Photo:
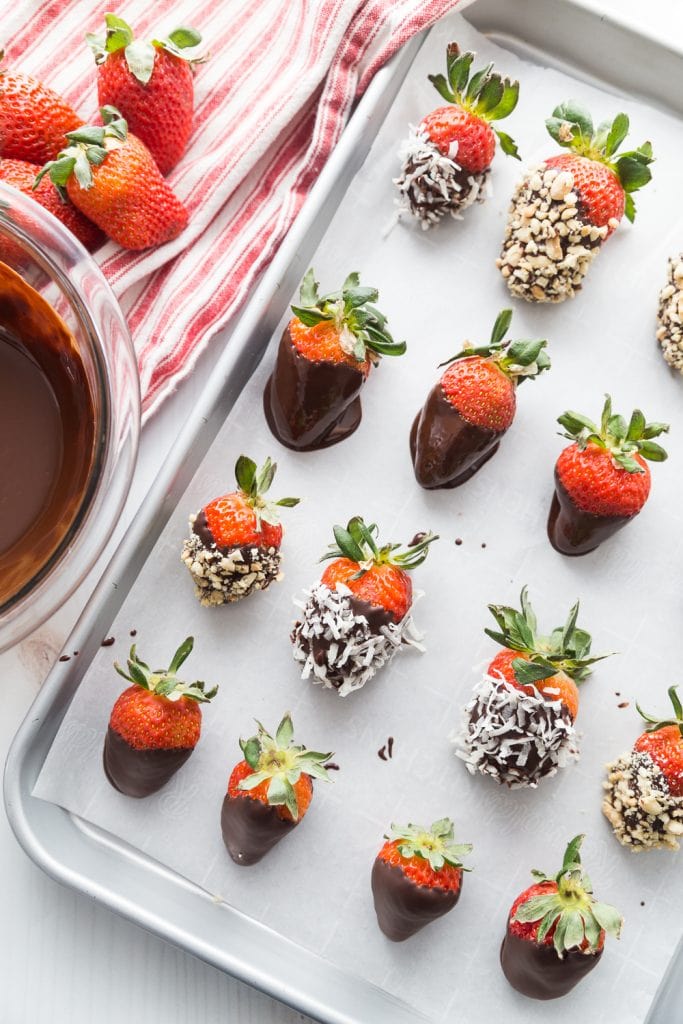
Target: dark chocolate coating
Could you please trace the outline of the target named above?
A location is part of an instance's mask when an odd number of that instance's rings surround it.
[[[431,391],[424,406],[413,422],[410,438],[411,453],[415,475],[418,483],[426,489],[453,488],[462,484],[472,477],[496,452],[504,432],[498,432],[471,424],[464,420],[443,394],[442,383],[438,382]]]
[[[514,935],[507,931],[501,947],[500,958],[502,969],[509,983],[522,994],[538,1000],[551,1000],[565,995],[596,966],[602,954],[602,950],[586,953],[576,949],[568,950],[561,960],[553,945],[541,945]]]
[[[555,472],[555,489],[548,520],[548,536],[552,545],[558,552],[566,555],[577,556],[591,552],[635,517],[633,516],[607,516],[595,515],[583,511],[577,507],[559,478],[556,467]]]
[[[405,876],[400,868],[377,858],[372,868],[371,883],[375,909],[380,929],[390,939],[397,942],[406,940],[427,925],[452,909],[458,901],[461,889],[456,892],[450,890],[417,885]]]
[[[365,379],[363,371],[345,363],[313,362],[301,356],[293,344],[287,327],[283,333],[278,350],[275,368],[265,387],[263,398],[265,415],[271,431],[284,446],[298,451],[309,451],[331,446],[351,435],[358,427],[362,414],[359,393]]]
[[[194,748],[157,749],[141,750],[135,749],[110,726],[106,735],[103,752],[103,764],[105,773],[112,786],[125,795],[138,798],[146,797],[162,788],[190,756]]]
[[[261,860],[275,845],[295,828],[298,822],[283,819],[279,816],[277,807],[264,804],[260,801],[246,796],[232,797],[227,793],[223,802],[221,814],[221,826],[224,843],[231,857],[236,864],[243,866],[250,866]]]
[[[374,606],[363,600],[351,595],[349,602],[354,613],[364,617],[371,633],[380,634],[382,627],[395,622],[394,614],[379,606]],[[302,636],[298,639],[302,649],[307,656],[310,650],[317,665],[325,665],[327,653],[332,644],[337,642],[330,636],[326,636],[307,638]],[[340,688],[345,680],[343,666],[339,671],[330,673],[329,680],[334,687]],[[296,639],[301,623],[297,621],[291,635],[292,642]],[[358,625],[358,635],[363,635],[363,627]]]

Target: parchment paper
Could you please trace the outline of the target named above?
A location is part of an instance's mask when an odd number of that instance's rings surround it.
[[[640,729],[634,702],[666,711],[666,687],[676,681],[681,652],[681,531],[680,484],[683,426],[681,380],[669,373],[654,343],[654,314],[669,255],[683,244],[680,180],[681,125],[668,117],[559,73],[523,62],[477,35],[459,15],[435,27],[313,261],[324,291],[335,288],[352,268],[378,289],[394,335],[408,339],[407,356],[385,361],[363,390],[364,421],[355,435],[337,447],[314,454],[295,454],[280,447],[265,427],[260,399],[280,333],[228,420],[159,541],[113,627],[116,645],[101,650],[77,693],[39,778],[35,793],[118,835],[258,920],[434,1015],[434,1020],[470,1024],[584,1021],[641,1024],[680,934],[683,854],[632,854],[618,845],[600,811],[603,764],[631,746]],[[650,137],[655,149],[654,182],[637,197],[639,214],[633,229],[625,222],[594,263],[581,296],[556,308],[516,304],[511,336],[549,338],[552,371],[520,389],[517,419],[495,458],[461,489],[430,494],[415,484],[408,449],[409,426],[438,375],[436,364],[459,350],[463,340],[486,341],[498,310],[511,304],[495,266],[510,194],[523,168],[499,153],[494,164],[492,199],[426,234],[406,222],[383,234],[392,217],[398,146],[408,127],[440,102],[425,76],[443,69],[445,45],[452,38],[522,81],[521,105],[506,125],[529,163],[554,150],[542,123],[557,102],[573,96],[587,103],[597,120],[628,109],[634,145]],[[481,669],[497,648],[484,636],[488,602],[515,603],[525,582],[544,628],[561,623],[574,599],[581,597],[580,624],[594,632],[594,650],[620,652],[598,667],[581,692],[582,761],[533,791],[509,792],[482,778],[471,778],[447,741]],[[358,513],[379,523],[384,538],[406,541],[428,527],[442,536],[413,580],[425,593],[414,614],[426,633],[427,653],[406,652],[362,691],[345,699],[300,680],[287,637],[296,613],[291,599],[320,575],[317,560],[331,540],[331,525]],[[649,418],[671,422],[668,463],[653,466],[653,492],[641,516],[595,554],[572,560],[554,553],[545,536],[554,461],[565,442],[557,436],[556,416],[569,406],[597,418],[608,389],[619,412],[641,406]],[[565,844],[576,832],[587,832],[583,855],[599,899],[617,905],[627,918],[621,942],[611,941],[599,966],[569,997],[547,1005],[526,1000],[509,988],[498,966],[498,951],[511,901],[530,881],[530,867],[558,870]],[[133,627],[142,657],[163,665],[184,635],[197,636],[187,672],[222,686],[218,697],[204,712],[204,731],[196,753],[163,791],[141,802],[120,796],[105,782],[100,754],[110,709],[122,686],[111,661],[125,658]],[[232,486],[232,468],[239,453],[278,458],[274,495],[301,495],[301,507],[285,511],[284,582],[233,607],[200,609],[179,556],[188,513]],[[240,756],[237,737],[251,735],[255,716],[274,729],[285,709],[292,709],[298,740],[321,750],[332,749],[341,768],[332,785],[317,784],[314,804],[302,825],[259,865],[245,870],[232,864],[221,842],[219,814],[229,772]],[[427,822],[452,815],[459,839],[475,843],[458,908],[401,946],[388,942],[376,926],[369,883],[372,862],[391,820]],[[384,763],[376,753],[392,735],[394,758]]]

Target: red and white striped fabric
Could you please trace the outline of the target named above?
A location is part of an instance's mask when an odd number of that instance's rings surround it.
[[[190,225],[177,240],[153,250],[131,254],[108,242],[96,255],[126,314],[138,354],[145,418],[152,414],[188,372],[212,336],[240,308],[258,276],[272,258],[341,133],[354,100],[364,91],[375,72],[407,39],[465,0],[126,0],[120,7],[109,0],[23,0],[10,15],[6,4],[1,31],[7,54],[6,65],[36,76],[65,96],[86,120],[97,111],[94,61],[84,41],[84,32],[102,31],[104,13],[113,9],[141,35],[155,35],[184,23],[200,29],[212,59],[198,67],[195,83],[195,130],[186,154],[168,180],[190,211]]]

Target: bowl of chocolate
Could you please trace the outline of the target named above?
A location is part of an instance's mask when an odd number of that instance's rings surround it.
[[[68,230],[31,198],[0,183],[0,651],[13,645],[50,616],[80,584],[98,558],[120,514],[131,481],[137,451],[140,417],[139,387],[135,355],[123,315],[98,265]]]

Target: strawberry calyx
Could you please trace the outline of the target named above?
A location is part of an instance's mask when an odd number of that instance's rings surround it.
[[[553,928],[553,944],[558,955],[562,960],[566,952],[574,948],[589,952],[597,952],[601,947],[601,931],[619,936],[623,919],[615,907],[595,901],[591,882],[581,865],[580,848],[585,836],[578,835],[567,845],[562,867],[556,875],[550,876],[534,868],[531,873],[539,883],[556,882],[557,890],[533,896],[519,905],[512,920],[524,923],[541,921],[535,940],[540,945]]]
[[[442,97],[448,102],[459,106],[488,123],[509,117],[517,105],[519,93],[519,82],[501,76],[493,71],[493,63],[469,76],[476,53],[469,51],[461,52],[457,42],[450,42],[447,47],[447,74],[428,75],[429,79]],[[494,127],[494,131],[505,154],[520,159],[516,144],[509,135]]]
[[[674,712],[674,716],[664,719],[653,717],[644,712],[638,703],[636,702],[637,711],[648,724],[645,730],[646,733],[653,733],[658,731],[663,728],[673,726],[678,728],[683,738],[683,706],[680,699],[677,694],[677,686],[671,686],[667,692],[671,702]]]
[[[632,193],[645,186],[651,179],[650,165],[654,160],[651,143],[646,142],[636,149],[618,154],[618,150],[629,131],[629,117],[624,113],[618,113],[612,121],[606,120],[595,129],[590,113],[579,103],[572,99],[558,105],[545,123],[549,133],[560,146],[567,148],[579,155],[603,164],[615,174],[625,193],[625,214],[632,223],[636,212]]]
[[[624,417],[612,413],[611,395],[606,395],[599,427],[587,417],[573,411],[566,411],[556,420],[566,431],[560,435],[575,442],[582,452],[590,443],[609,452],[614,466],[633,474],[640,474],[644,472],[643,466],[634,458],[636,454],[649,461],[660,462],[667,460],[667,451],[651,439],[669,431],[669,424],[656,422],[648,423],[640,409],[634,410],[628,425]]]
[[[253,772],[238,783],[238,790],[249,791],[269,780],[266,796],[269,805],[286,807],[295,822],[299,818],[299,807],[295,786],[302,774],[325,781],[332,781],[325,766],[332,757],[332,752],[324,753],[308,750],[303,746],[293,745],[293,725],[289,711],[279,724],[274,738],[257,720],[258,733],[246,740],[239,741],[245,760]]]
[[[291,309],[297,318],[306,326],[312,327],[324,321],[333,322],[339,333],[339,339],[342,350],[362,363],[368,358],[376,364],[383,355],[397,356],[406,353],[406,342],[396,342],[386,328],[387,318],[372,304],[380,297],[376,288],[360,286],[359,274],[355,272],[348,275],[339,291],[320,296],[318,283],[315,279],[314,272],[311,267],[304,277],[300,288],[299,305],[292,305]]]
[[[471,844],[455,844],[454,839],[454,825],[451,819],[445,818],[435,822],[428,828],[412,824],[402,825],[391,824],[389,832],[383,837],[389,841],[398,840],[397,847],[400,854],[406,858],[417,857],[428,862],[433,871],[438,872],[448,865],[466,871],[473,870],[463,865],[462,858],[470,853],[473,848]]]
[[[115,661],[114,668],[124,679],[158,696],[162,696],[174,702],[185,696],[201,704],[211,701],[218,691],[217,685],[206,691],[204,682],[198,681],[188,684],[178,679],[177,672],[193,649],[194,638],[190,636],[185,639],[175,653],[168,668],[152,670],[136,653],[136,644],[132,644],[127,662],[127,672]]]
[[[551,367],[551,361],[546,351],[547,341],[543,339],[529,340],[504,340],[509,329],[512,317],[512,310],[506,309],[501,311],[495,321],[489,343],[481,346],[474,346],[467,342],[459,353],[439,364],[439,368],[448,365],[457,360],[474,356],[490,359],[516,385],[526,379],[532,379]]]
[[[429,545],[439,537],[431,532],[418,535],[417,541],[398,554],[399,544],[387,544],[379,548],[376,539],[378,528],[376,524],[366,525],[361,516],[355,516],[348,523],[346,528],[339,525],[332,527],[336,543],[329,546],[330,550],[321,557],[320,561],[344,557],[359,565],[359,571],[349,578],[356,580],[375,565],[389,564],[405,571],[409,571],[420,565],[427,557]]]
[[[56,159],[46,163],[36,176],[33,187],[35,190],[46,173],[59,191],[62,198],[66,198],[65,188],[73,173],[81,189],[88,190],[93,186],[92,167],[102,164],[111,150],[122,147],[128,136],[128,127],[127,122],[116,108],[109,106],[103,106],[100,111],[105,126],[84,126],[65,134],[71,143],[57,155]]]
[[[105,62],[110,54],[123,50],[127,66],[133,76],[143,85],[147,85],[152,76],[157,49],[162,49],[176,57],[187,62],[193,70],[197,64],[207,61],[208,57],[194,53],[188,54],[186,50],[194,51],[202,42],[202,35],[194,28],[182,26],[176,28],[163,38],[146,41],[135,39],[132,28],[121,18],[108,12],[105,16],[106,31],[104,36],[91,33],[87,33],[85,38],[95,57],[95,62],[99,65]]]
[[[299,504],[300,499],[293,497],[283,498],[277,501],[266,500],[264,496],[271,486],[278,466],[268,457],[259,469],[253,460],[244,455],[240,455],[235,466],[235,475],[238,486],[249,505],[253,508],[256,518],[256,529],[261,530],[261,520],[272,526],[278,526],[280,522],[278,507],[294,507]]]
[[[590,656],[592,637],[588,632],[577,627],[579,604],[578,600],[571,608],[564,626],[555,628],[549,636],[538,635],[537,619],[528,597],[528,588],[524,586],[520,595],[521,611],[507,606],[489,604],[488,608],[498,624],[499,630],[486,628],[485,633],[504,648],[519,652],[526,657],[513,660],[512,667],[517,681],[523,686],[532,685],[563,672],[578,684],[592,673],[592,665],[610,655]]]

